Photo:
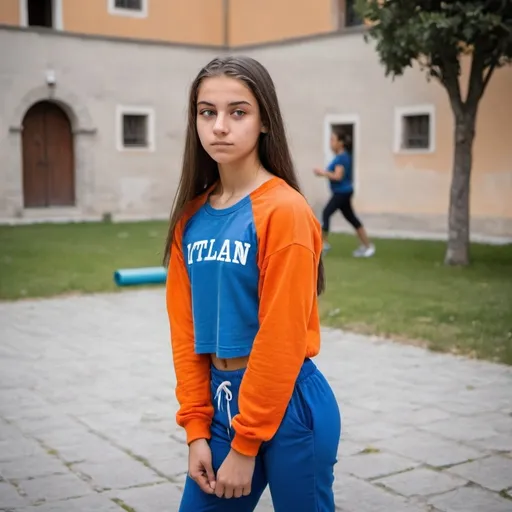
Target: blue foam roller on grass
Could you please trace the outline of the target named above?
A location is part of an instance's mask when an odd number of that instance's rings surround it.
[[[164,284],[166,281],[167,273],[165,267],[144,267],[146,268],[141,268],[119,269],[114,272],[114,280],[117,286],[122,286],[156,284]]]

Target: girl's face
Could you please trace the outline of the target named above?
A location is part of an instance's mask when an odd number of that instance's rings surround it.
[[[230,164],[242,160],[257,151],[259,137],[263,129],[258,102],[248,87],[242,81],[226,76],[205,78],[199,87],[197,101],[197,119],[196,123],[198,136],[205,151],[219,164]]]
[[[331,150],[335,153],[338,153],[342,148],[343,150],[343,143],[340,141],[335,133],[331,134],[330,142],[330,146]]]

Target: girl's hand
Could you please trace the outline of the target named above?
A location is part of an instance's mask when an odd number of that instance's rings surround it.
[[[251,486],[255,465],[255,457],[245,456],[231,449],[228,455],[217,472],[217,480],[215,490],[215,494],[220,498],[224,497],[228,499],[233,497],[238,498],[242,496],[248,496],[251,491]]]
[[[313,171],[316,176],[323,176],[325,175],[325,171],[323,169],[315,168]]]
[[[216,481],[212,466],[212,457],[211,450],[206,439],[198,439],[189,444],[189,476],[198,484],[202,491],[208,494],[213,494],[215,491]]]

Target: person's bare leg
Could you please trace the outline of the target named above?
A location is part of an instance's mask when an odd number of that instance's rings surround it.
[[[322,230],[323,249],[323,251],[328,251],[331,247],[328,240],[329,233],[326,231]]]
[[[366,231],[363,226],[361,226],[355,230],[362,245],[352,254],[356,257],[363,257],[365,258],[373,256],[375,253],[375,247],[368,238]]]
[[[365,228],[362,226],[356,230],[357,235],[361,242],[365,247],[370,247],[371,243],[367,235]]]

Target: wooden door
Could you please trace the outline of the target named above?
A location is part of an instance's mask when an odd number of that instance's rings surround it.
[[[33,106],[27,113],[23,122],[23,176],[24,206],[28,208],[33,207],[70,206],[75,205],[74,161],[73,154],[73,141],[70,122],[67,116],[56,104],[49,102],[40,102]]]
[[[49,206],[70,206],[75,204],[74,162],[73,153],[73,141],[71,127],[69,120],[65,113],[55,104],[47,103],[47,107],[45,118],[45,137],[47,149],[48,175],[48,202]]]

